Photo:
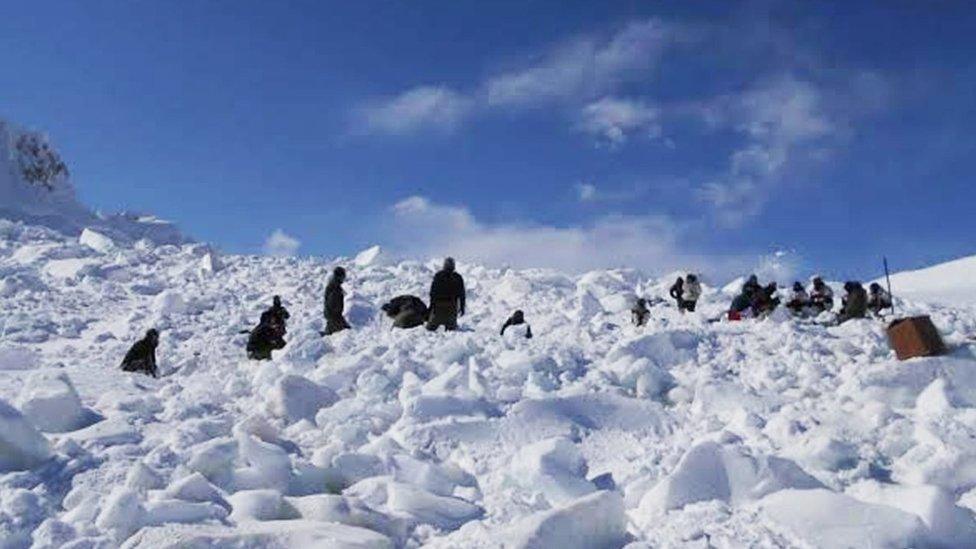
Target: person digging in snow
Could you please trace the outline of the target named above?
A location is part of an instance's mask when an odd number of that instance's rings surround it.
[[[326,328],[323,335],[330,335],[343,330],[351,328],[344,317],[344,305],[345,293],[341,285],[346,280],[346,272],[343,267],[337,266],[333,271],[332,275],[329,280],[325,291],[324,304],[324,314],[326,322]]]
[[[270,360],[272,357],[272,351],[283,348],[286,345],[280,331],[282,326],[277,325],[274,316],[270,310],[262,312],[259,323],[250,333],[246,348],[248,358],[256,360]]]
[[[810,305],[818,314],[825,311],[830,311],[833,307],[834,302],[833,297],[833,290],[819,277],[815,277],[812,282],[813,288],[810,297]]]
[[[466,295],[463,278],[455,270],[456,266],[453,258],[448,257],[444,260],[443,268],[435,274],[430,289],[430,310],[427,329],[435,332],[441,325],[450,331],[457,330],[457,317],[465,315]]]
[[[892,300],[890,294],[877,283],[872,283],[869,288],[868,308],[877,316],[879,316],[883,310],[892,307]]]
[[[732,300],[727,316],[729,321],[738,321],[748,316],[752,313],[752,307],[756,294],[762,289],[746,284],[742,288],[739,294]]]
[[[679,307],[683,311],[694,312],[696,307],[697,302],[701,295],[701,286],[695,274],[689,274],[685,276]]]
[[[810,299],[808,294],[802,283],[795,281],[793,285],[789,301],[787,302],[786,307],[793,313],[798,315],[803,313],[805,308],[810,305]]]
[[[634,325],[639,327],[645,325],[647,321],[650,312],[647,306],[647,300],[643,298],[639,298],[631,310],[632,316],[632,321]]]
[[[684,291],[684,281],[682,277],[678,277],[675,283],[670,287],[669,292],[670,297],[674,299],[679,309],[683,312],[682,298]]]
[[[158,377],[156,358],[156,350],[159,340],[159,332],[155,329],[151,329],[146,332],[145,337],[136,342],[129,350],[126,354],[122,362],[121,367],[122,371],[137,372],[141,372],[154,378]]]
[[[505,322],[501,330],[501,334],[503,337],[507,328],[514,326],[526,325],[525,337],[530,340],[533,336],[530,325],[525,322],[523,310],[516,310]]]
[[[844,286],[846,294],[842,302],[842,309],[837,320],[839,325],[849,320],[859,318],[865,318],[867,311],[867,293],[859,282],[855,281],[848,281]]]
[[[419,297],[411,295],[402,295],[396,297],[381,307],[388,317],[393,318],[393,327],[405,329],[413,328],[421,325],[426,321],[428,314],[428,309],[425,303]]]
[[[287,321],[290,317],[290,314],[287,309],[282,306],[280,296],[276,295],[273,298],[273,303],[271,308],[267,311],[270,316],[270,321],[272,326],[282,339],[287,332],[286,325]]]
[[[780,302],[780,298],[777,295],[778,288],[776,282],[771,282],[765,287],[756,290],[753,294],[752,308],[754,316],[758,318],[767,316],[773,312]]]

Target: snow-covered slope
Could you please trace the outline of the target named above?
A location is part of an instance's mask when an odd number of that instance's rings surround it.
[[[26,130],[0,119],[0,218],[30,222],[52,228],[66,234],[78,235],[85,227],[92,227],[119,240],[130,242],[144,238],[158,244],[177,244],[187,241],[173,225],[152,216],[126,213],[106,216],[94,214],[77,200],[67,164],[44,134]]]
[[[0,546],[167,547],[185,546],[368,547],[782,547],[976,547],[976,361],[968,339],[976,330],[972,311],[906,301],[902,310],[930,314],[954,350],[950,356],[897,363],[877,319],[831,327],[779,317],[759,322],[706,322],[724,310],[731,296],[707,288],[698,313],[681,316],[671,305],[655,305],[648,327],[631,327],[626,310],[634,296],[664,296],[671,279],[649,279],[630,271],[593,272],[579,277],[541,270],[511,271],[461,264],[469,289],[469,312],[457,333],[392,330],[378,307],[398,293],[425,294],[435,263],[379,261],[379,249],[343,263],[349,271],[347,313],[354,330],[320,338],[322,290],[334,261],[241,256],[218,257],[205,246],[118,242],[106,236],[69,237],[38,226],[0,220],[0,495]],[[245,334],[277,292],[291,312],[287,347],[267,363],[244,359]],[[151,326],[162,330],[159,380],[118,371],[126,348]],[[523,309],[536,337],[498,336],[500,325],[515,308]]]
[[[951,305],[976,305],[976,256],[962,258],[919,270],[896,273],[891,276],[892,291],[896,296],[916,300],[935,302]],[[877,281],[884,284],[884,280]]]

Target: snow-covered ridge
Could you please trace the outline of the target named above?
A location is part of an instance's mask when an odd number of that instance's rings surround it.
[[[0,119],[0,218],[23,221],[48,227],[69,235],[78,235],[86,227],[94,228],[119,240],[131,242],[141,239],[148,239],[157,244],[179,244],[187,240],[172,224],[147,215],[127,213],[109,215],[95,214],[77,200],[68,165],[44,134],[26,130]]]
[[[891,276],[892,289],[895,295],[915,300],[938,302],[951,305],[976,305],[976,255],[954,260],[918,270],[896,273]],[[883,285],[885,280],[879,280]]]
[[[627,310],[635,296],[664,296],[671,281],[621,269],[573,276],[546,270],[503,270],[460,264],[469,289],[469,313],[456,334],[393,330],[379,308],[387,299],[406,292],[423,296],[437,263],[389,262],[377,248],[342,263],[349,270],[347,317],[355,329],[322,339],[321,298],[332,260],[219,255],[200,244],[166,245],[116,239],[97,229],[70,236],[36,225],[0,220],[0,535],[5,547],[233,545],[297,547],[511,547],[816,546],[964,547],[976,538],[976,362],[968,339],[976,332],[972,311],[906,301],[903,312],[930,314],[953,350],[951,356],[898,363],[888,348],[882,322],[866,319],[831,328],[778,316],[763,322],[708,323],[726,308],[731,295],[707,287],[698,313],[681,316],[670,304],[654,306],[648,327],[631,327]],[[277,293],[291,312],[287,347],[267,363],[245,360],[243,335]],[[161,329],[160,379],[122,373],[117,366],[124,352],[149,326]],[[502,322],[516,308],[524,310],[536,338],[497,335]]]

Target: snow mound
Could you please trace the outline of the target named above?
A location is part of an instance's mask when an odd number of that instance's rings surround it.
[[[598,547],[621,547],[627,539],[626,520],[622,498],[617,492],[601,491],[578,499],[562,507],[538,513],[525,518],[514,526],[509,534],[511,539],[507,546],[522,549],[543,549],[555,547],[563,549],[584,549]]]
[[[5,401],[0,400],[0,472],[23,470],[34,467],[42,463],[51,456],[50,446],[46,438],[37,431],[24,417],[21,413]]]
[[[269,411],[276,416],[284,418],[289,422],[294,422],[302,419],[313,420],[320,409],[328,407],[336,403],[339,399],[338,395],[330,388],[316,383],[304,377],[297,375],[285,375],[277,381],[269,396]]]
[[[357,254],[353,261],[354,264],[358,267],[377,266],[390,263],[390,258],[381,247],[377,245],[366,249]]]
[[[969,256],[918,270],[900,272],[890,275],[892,293],[899,298],[934,302],[952,306],[963,304],[976,305],[976,282],[973,278],[973,274],[976,270],[976,256]],[[885,279],[879,279],[875,281],[885,286]]]
[[[63,373],[52,374],[39,372],[29,377],[18,401],[18,405],[23,414],[41,431],[55,433],[74,431],[87,427],[99,419],[97,415],[83,406],[73,384],[67,375]]]
[[[127,549],[174,549],[186,547],[248,548],[269,547],[284,549],[393,549],[394,545],[389,538],[367,529],[335,523],[299,520],[253,522],[232,527],[215,525],[170,525],[144,529],[122,546]]]

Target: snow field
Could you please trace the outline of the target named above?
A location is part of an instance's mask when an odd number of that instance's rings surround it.
[[[115,242],[106,235],[69,238],[37,226],[0,221],[0,308],[0,547],[176,547],[180,546],[373,547],[545,547],[865,546],[976,547],[976,359],[968,339],[976,330],[974,310],[914,302],[900,303],[904,312],[930,314],[953,350],[948,356],[897,362],[888,348],[882,322],[867,319],[832,328],[779,315],[764,321],[708,323],[726,308],[731,295],[707,287],[698,313],[682,316],[670,305],[654,305],[648,326],[631,327],[627,310],[634,296],[663,296],[672,277],[653,279],[625,269],[573,276],[542,270],[513,271],[459,264],[469,288],[469,311],[457,333],[391,330],[379,306],[403,292],[424,296],[437,262],[395,262],[374,248],[343,264],[349,271],[347,310],[353,330],[322,339],[321,294],[334,261],[218,255],[206,246]],[[246,360],[243,335],[276,293],[291,310],[286,346],[268,363]],[[126,349],[150,327],[161,329],[159,380],[121,372],[117,366]],[[523,309],[536,337],[497,332],[514,309]]]

